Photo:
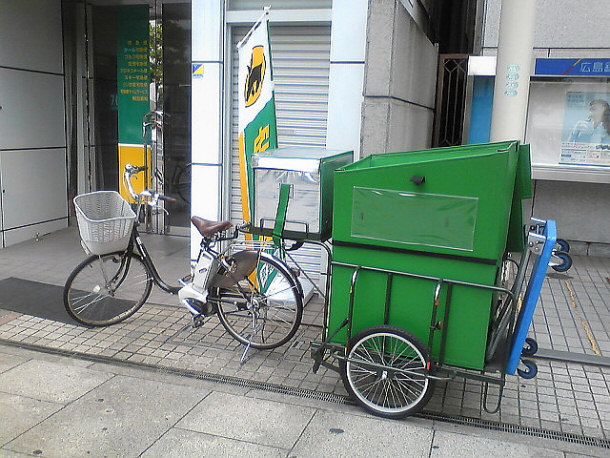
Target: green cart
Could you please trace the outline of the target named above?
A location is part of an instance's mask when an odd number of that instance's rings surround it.
[[[522,219],[522,199],[532,197],[528,147],[514,141],[490,144],[368,156],[335,172],[334,189],[331,292],[324,320],[323,341],[311,343],[315,371],[322,365],[340,372],[348,392],[367,409],[376,414],[393,418],[418,412],[428,400],[435,380],[452,378],[458,375],[484,381],[486,394],[490,382],[504,386],[507,348],[511,345],[518,309],[518,301],[532,253],[539,255],[546,239],[542,235],[545,223],[532,223],[526,233]],[[535,376],[535,365],[526,361],[517,371],[526,378]],[[507,251],[522,253],[520,263],[510,260]],[[509,281],[507,273],[512,266],[515,275]],[[547,265],[538,263],[544,273]]]

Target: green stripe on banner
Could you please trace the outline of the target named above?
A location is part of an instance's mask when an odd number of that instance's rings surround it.
[[[142,125],[143,117],[149,110],[149,20],[148,5],[129,5],[118,7],[117,54],[117,93],[118,115],[118,143],[135,144],[143,144]]]
[[[275,112],[275,104],[274,97],[272,97],[254,119],[245,129],[244,135],[245,153],[247,168],[249,206],[250,210],[250,217],[252,217],[254,206],[254,185],[253,172],[251,160],[253,154],[277,147],[276,117]]]

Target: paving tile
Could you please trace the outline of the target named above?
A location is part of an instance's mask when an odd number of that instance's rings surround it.
[[[508,442],[442,431],[436,431],[431,450],[430,457],[453,457],[457,456],[464,457],[498,456],[519,458],[524,457],[559,457],[563,458],[563,452],[534,447],[514,442]],[[456,449],[456,444],[459,444],[459,453]]]
[[[377,456],[381,454],[385,456],[395,456],[428,457],[432,439],[432,431],[428,428],[418,426],[417,422],[384,420],[370,417],[361,417],[353,415],[347,415],[337,412],[317,411],[314,417],[302,434],[290,455],[303,457],[338,456],[363,457]]]
[[[59,410],[63,408],[63,404],[56,403],[0,392],[0,423],[2,426],[0,429],[0,446],[4,445],[21,434]]]
[[[22,357],[7,353],[0,352],[0,374],[27,361],[27,359]]]
[[[85,393],[107,381],[112,375],[87,369],[82,367],[55,363],[41,360],[31,360],[0,374],[0,386],[2,391],[44,401],[64,403],[77,399]]]
[[[313,416],[315,410],[310,408],[251,398],[244,396],[238,396],[225,393],[214,392],[207,397],[182,419],[176,426],[180,428],[273,447],[289,449],[293,446]],[[212,418],[209,414],[209,410],[218,413]],[[235,422],[235,418],[242,418],[243,422]],[[281,419],[281,421],[269,421],[269,419]]]
[[[43,456],[136,456],[145,451],[148,446],[163,435],[205,395],[205,390],[197,390],[184,386],[145,380],[136,380],[129,377],[117,376],[70,404],[43,423],[36,426],[4,447],[22,453],[40,449]]]
[[[150,458],[156,457],[165,458],[170,456],[177,458],[183,457],[188,458],[195,456],[209,456],[224,457],[228,456],[267,457],[286,457],[287,450],[280,449],[246,442],[177,428],[173,428],[163,436],[140,456]]]
[[[140,311],[126,322],[107,328],[89,329],[28,316],[22,316],[0,325],[0,337],[16,342],[27,342],[51,348],[102,355],[124,360],[154,364],[163,367],[203,371],[284,385],[346,394],[338,375],[331,371],[322,371],[313,377],[307,347],[308,340],[319,338],[319,329],[302,325],[296,340],[304,342],[300,348],[287,347],[268,352],[252,352],[243,368],[238,361],[242,349],[226,333],[217,319],[211,319],[200,329],[188,329],[189,321],[182,308],[175,306],[174,299],[157,291]],[[610,345],[610,290],[605,278],[610,275],[610,258],[575,257],[574,266],[568,275],[546,279],[530,335],[536,338],[541,348],[570,350],[591,354],[590,344],[581,323],[583,319],[602,346]],[[503,402],[505,419],[514,414],[507,407],[521,407],[520,413],[533,421],[540,420],[540,411],[548,418],[553,415],[569,415],[578,407],[598,411],[601,418],[604,412],[610,412],[609,393],[610,371],[603,371],[599,367],[538,360],[539,372],[537,379],[526,381],[509,375]],[[68,270],[83,258],[74,229],[45,238],[45,252],[40,252],[41,244],[23,244],[18,252],[11,247],[4,250],[0,263],[0,275],[39,272],[36,278],[48,278],[50,283],[62,285]],[[429,405],[437,411],[484,418],[478,399],[482,389],[479,382],[456,380],[437,389]],[[60,252],[66,273],[48,263]],[[310,310],[322,311],[321,300],[308,305],[306,312]],[[152,236],[153,247],[164,246]],[[574,306],[566,280],[574,293]],[[527,405],[536,407],[524,411]],[[488,418],[499,420],[497,415]],[[605,432],[609,429],[602,423]]]

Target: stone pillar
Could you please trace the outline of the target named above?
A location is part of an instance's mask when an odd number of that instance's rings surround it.
[[[499,33],[498,52],[490,137],[490,141],[515,140],[524,141],[532,57],[533,59],[533,42],[536,0],[504,0],[502,4]]]

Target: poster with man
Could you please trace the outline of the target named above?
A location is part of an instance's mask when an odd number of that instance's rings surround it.
[[[560,164],[583,165],[610,166],[610,93],[604,92],[567,91],[566,100],[562,135]]]

